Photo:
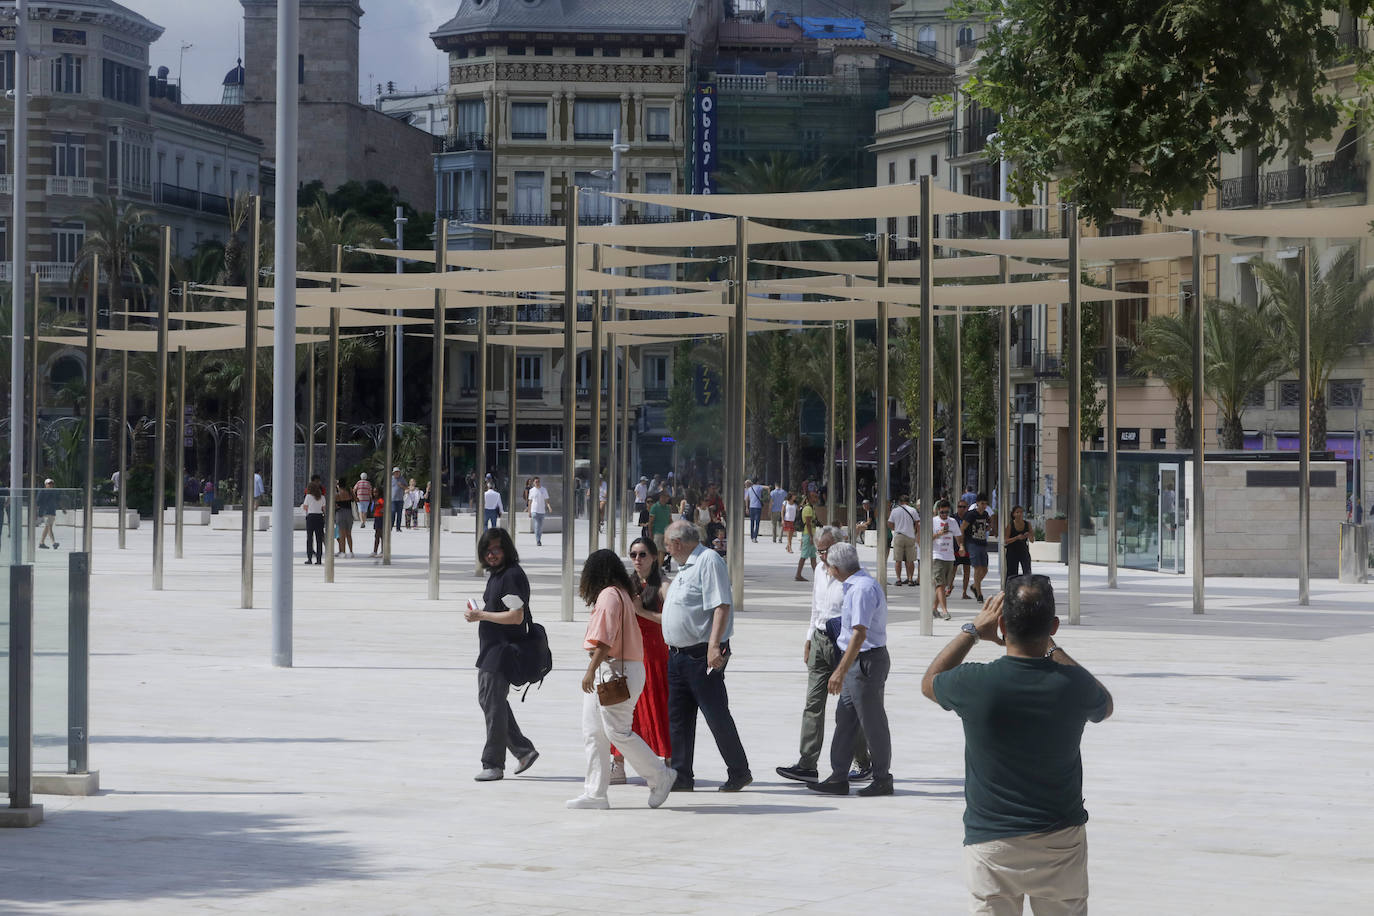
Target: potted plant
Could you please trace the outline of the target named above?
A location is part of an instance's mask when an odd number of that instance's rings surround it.
[[[1061,512],[1056,512],[1050,517],[1045,519],[1044,526],[1045,540],[1049,542],[1060,542],[1067,530],[1067,516]]]

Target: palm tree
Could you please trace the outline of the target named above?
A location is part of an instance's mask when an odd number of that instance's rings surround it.
[[[150,214],[129,202],[110,197],[95,204],[86,210],[84,217],[87,228],[84,245],[78,255],[72,276],[73,287],[82,287],[81,278],[88,273],[93,259],[98,256],[103,269],[107,271],[107,297],[114,308],[124,300],[125,281],[131,281],[145,300],[146,284],[151,282],[158,258],[157,241],[149,224]]]
[[[1258,310],[1227,300],[1209,300],[1205,317],[1205,376],[1207,388],[1217,405],[1222,421],[1220,435],[1222,448],[1238,450],[1244,447],[1242,415],[1248,399],[1285,371],[1282,356],[1264,315]]]
[[[1311,417],[1311,450],[1325,451],[1327,431],[1327,408],[1325,394],[1331,375],[1339,363],[1367,338],[1368,330],[1374,323],[1374,299],[1368,294],[1368,286],[1374,278],[1374,268],[1357,268],[1355,247],[1344,250],[1319,277],[1316,254],[1309,254],[1308,276],[1313,278],[1310,287],[1310,347],[1309,398]],[[1276,348],[1287,371],[1298,375],[1298,328],[1302,292],[1298,276],[1271,262],[1253,258],[1251,264],[1265,291],[1259,308],[1271,319]]]
[[[1160,379],[1175,401],[1175,439],[1178,448],[1186,450],[1193,447],[1191,398],[1193,389],[1192,358],[1195,341],[1192,318],[1186,314],[1168,313],[1149,318],[1141,327],[1139,342],[1134,347],[1131,363],[1135,374],[1142,376],[1152,375]]]

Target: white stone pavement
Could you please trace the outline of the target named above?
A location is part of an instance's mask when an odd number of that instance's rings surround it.
[[[472,666],[476,635],[457,610],[482,584],[471,573],[470,536],[446,535],[442,602],[426,601],[425,534],[397,535],[397,564],[387,569],[368,559],[340,560],[336,584],[323,584],[321,568],[296,565],[295,668],[270,667],[268,536],[258,537],[257,610],[238,609],[237,533],[189,529],[184,560],[168,559],[166,591],[149,591],[151,528],[145,525],[118,552],[112,531],[97,532],[92,639],[92,766],[102,771],[103,792],[94,798],[41,797],[48,819],[36,829],[0,832],[0,913],[150,913],[769,913],[778,912],[959,913],[966,908],[961,872],[962,737],[957,718],[919,696],[919,676],[975,604],[954,599],[955,622],[937,622],[935,639],[918,636],[915,589],[894,589],[889,691],[898,795],[879,799],[817,797],[774,776],[773,767],[794,762],[805,673],[800,660],[810,586],[791,582],[793,558],[768,541],[748,547],[747,608],[737,621],[729,680],[734,710],[757,782],[738,796],[710,791],[725,774],[704,724],[698,739],[698,790],[648,811],[643,784],[612,788],[613,811],[565,811],[581,780],[579,621],[558,622],[557,535],[540,550],[519,542],[536,591],[532,609],[549,628],[557,666],[547,682],[514,709],[543,756],[527,775],[474,784],[482,733]],[[1374,588],[1315,581],[1311,608],[1296,607],[1294,580],[1219,580],[1209,584],[1210,613],[1192,616],[1188,578],[1123,572],[1120,591],[1108,592],[1102,570],[1088,567],[1082,627],[1063,627],[1060,640],[1115,693],[1116,716],[1087,730],[1083,744],[1094,912],[1115,914],[1336,914],[1366,912],[1374,864],[1374,665]],[[996,650],[983,644],[971,658],[989,660]],[[1062,593],[1064,567],[1048,567]]]

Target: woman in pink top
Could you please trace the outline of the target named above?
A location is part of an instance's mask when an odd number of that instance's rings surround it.
[[[634,707],[645,685],[644,649],[630,594],[630,581],[621,559],[610,549],[594,551],[585,562],[579,586],[580,595],[592,611],[583,643],[589,654],[589,663],[581,684],[584,694],[582,725],[587,757],[587,772],[583,794],[567,802],[569,808],[609,809],[607,794],[610,771],[610,749],[612,741],[637,773],[645,778],[650,788],[649,807],[659,807],[666,799],[676,778],[676,771],[666,766],[632,729]],[[612,706],[601,706],[595,684],[621,673],[628,679],[630,699]]]

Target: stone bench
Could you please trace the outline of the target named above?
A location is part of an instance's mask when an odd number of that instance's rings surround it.
[[[241,531],[243,525],[242,512],[231,512],[223,511],[212,516],[210,526],[213,531]],[[267,514],[259,513],[253,516],[254,531],[265,531],[269,529],[270,519]]]
[[[182,509],[183,525],[206,526],[211,524],[212,514],[209,507],[197,506],[187,506]],[[169,525],[176,525],[176,508],[172,507],[164,510],[164,524]]]

